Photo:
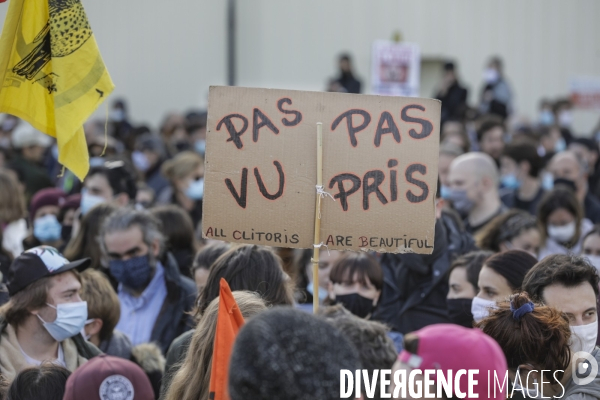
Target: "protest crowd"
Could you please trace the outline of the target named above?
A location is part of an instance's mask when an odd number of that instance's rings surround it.
[[[225,366],[227,392],[230,399],[340,399],[340,370],[480,369],[509,375],[508,386],[494,396],[480,391],[479,398],[525,398],[543,395],[572,400],[600,399],[600,374],[584,386],[576,383],[574,353],[586,352],[600,362],[598,308],[600,252],[600,123],[592,133],[572,130],[572,104],[568,98],[540,99],[538,116],[532,122],[521,118],[513,99],[518,90],[503,73],[502,59],[493,55],[486,64],[476,105],[467,102],[468,93],[459,80],[459,65],[447,61],[434,97],[441,100],[439,180],[436,196],[435,245],[431,254],[356,252],[320,249],[318,292],[313,283],[312,250],[230,243],[202,237],[207,112],[199,109],[166,114],[159,127],[140,125],[129,119],[127,100],[114,100],[109,106],[108,122],[93,118],[84,125],[91,167],[83,182],[59,164],[56,141],[8,113],[0,116],[0,399],[10,399],[145,399],[186,400],[222,399],[210,389],[216,379],[214,365]],[[221,332],[217,327],[226,288],[245,323],[237,335],[230,354],[220,352]],[[354,93],[365,91],[348,55],[342,55],[339,75],[327,82],[327,91]],[[379,384],[370,389],[362,383],[361,398],[384,398]],[[320,305],[317,315],[312,314],[316,291]],[[541,377],[541,370],[563,371]]]

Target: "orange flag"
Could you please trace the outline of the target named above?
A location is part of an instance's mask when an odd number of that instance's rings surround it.
[[[244,323],[244,319],[235,300],[228,284],[224,278],[221,278],[220,283],[219,308],[213,352],[212,365],[209,392],[209,399],[214,400],[229,400],[229,396],[227,388],[228,380],[228,367],[231,354],[236,335]]]

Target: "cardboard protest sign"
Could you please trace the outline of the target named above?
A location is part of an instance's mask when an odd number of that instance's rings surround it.
[[[372,93],[384,95],[405,96],[418,96],[420,83],[420,49],[417,44],[405,43],[400,43],[384,40],[378,40],[373,43],[372,52],[371,81]]]
[[[321,239],[328,249],[374,250],[384,252],[412,252],[428,254],[433,250],[439,135],[440,101],[431,99],[391,97],[230,87],[211,87],[209,97],[203,226],[203,237],[227,241],[296,248],[313,248],[316,185],[316,123],[323,122],[323,187],[335,200],[327,197],[322,200]]]
[[[575,77],[570,80],[570,97],[574,107],[579,109],[600,110],[600,77]]]

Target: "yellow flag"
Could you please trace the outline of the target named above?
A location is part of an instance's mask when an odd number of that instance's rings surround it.
[[[27,121],[39,130],[57,139],[60,163],[73,172],[82,181],[89,169],[88,151],[82,125],[94,111],[113,90],[114,86],[104,64],[80,0],[11,0],[0,40],[0,111],[15,115]]]

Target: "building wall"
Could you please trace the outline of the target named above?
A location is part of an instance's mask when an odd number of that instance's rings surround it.
[[[505,74],[514,90],[517,110],[530,117],[535,117],[539,99],[543,96],[555,97],[567,94],[569,78],[573,76],[600,76],[600,2],[593,0],[568,1],[557,0],[499,1],[485,0],[406,0],[326,0],[237,0],[237,73],[238,85],[311,90],[324,90],[327,79],[336,74],[336,55],[345,50],[354,55],[356,70],[368,90],[369,84],[371,43],[376,39],[390,39],[394,31],[400,31],[404,41],[419,43],[424,60],[455,59],[462,79],[469,88],[471,102],[476,102],[481,87],[483,66],[490,55],[499,54],[505,61]],[[169,2],[150,0],[118,0],[83,1],[106,63],[117,87],[114,96],[123,96],[129,99],[133,120],[157,124],[166,110],[181,110],[205,105],[208,86],[226,84],[226,0],[176,0]],[[576,113],[576,128],[584,132],[597,122],[599,113]],[[0,19],[4,18],[8,3],[0,4]],[[432,82],[424,82],[431,89]],[[432,96],[429,91],[422,96]]]

